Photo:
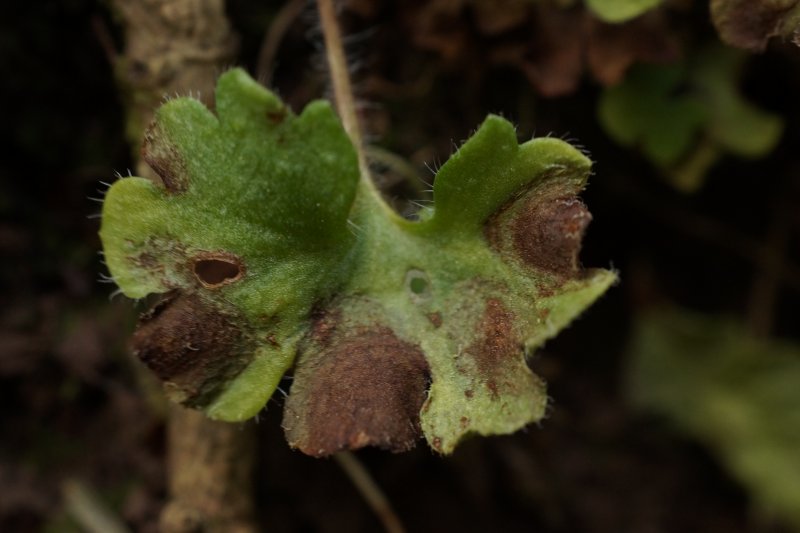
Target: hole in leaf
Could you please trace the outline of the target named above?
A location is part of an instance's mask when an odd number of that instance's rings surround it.
[[[208,256],[195,259],[194,266],[194,274],[203,286],[207,288],[214,288],[234,282],[241,278],[243,274],[243,267],[239,259],[231,255],[219,255],[215,256]]]
[[[411,294],[412,298],[418,299],[429,296],[430,290],[430,281],[426,273],[417,269],[411,269],[406,275],[406,285]]]
[[[421,294],[425,292],[428,286],[428,281],[421,277],[415,277],[410,280],[410,288],[413,293],[417,294]]]

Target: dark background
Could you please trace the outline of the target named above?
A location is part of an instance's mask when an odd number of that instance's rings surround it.
[[[777,213],[790,212],[792,231],[781,264],[798,263],[798,184],[800,133],[800,49],[779,42],[749,61],[741,87],[753,102],[784,117],[787,127],[780,145],[767,158],[751,162],[725,156],[710,172],[705,186],[696,194],[677,193],[637,152],[618,147],[604,134],[594,115],[600,87],[588,74],[574,91],[554,98],[540,97],[520,70],[488,61],[486,52],[507,36],[481,34],[471,10],[458,11],[445,25],[464,39],[452,58],[415,44],[412,31],[423,3],[387,3],[370,11],[356,5],[344,15],[356,86],[370,140],[408,159],[426,181],[433,177],[423,164],[438,165],[491,112],[499,112],[517,124],[520,137],[549,133],[581,142],[598,162],[584,199],[594,215],[581,256],[585,265],[618,268],[623,281],[538,354],[531,366],[548,381],[553,409],[543,423],[512,436],[471,439],[448,458],[437,457],[424,446],[401,456],[368,449],[359,453],[410,531],[638,531],[777,532],[786,530],[753,514],[747,493],[731,479],[713,455],[656,418],[632,411],[622,388],[630,330],[642,310],[668,302],[709,313],[747,318],[752,312],[754,283],[764,274],[763,248]],[[0,9],[0,147],[0,473],[0,531],[78,531],[62,496],[74,480],[87,486],[135,531],[154,531],[165,497],[164,407],[152,379],[125,350],[139,307],[119,296],[109,299],[115,287],[103,283],[97,234],[103,185],[134,166],[123,132],[124,112],[107,53],[97,35],[106,30],[119,48],[122,36],[105,3],[86,0],[6,2]],[[335,462],[310,459],[288,449],[280,428],[281,398],[276,395],[259,421],[258,511],[269,531],[374,531],[380,525]],[[287,32],[277,57],[272,83],[295,108],[327,91],[316,24],[310,7]],[[263,35],[279,4],[231,0],[228,11],[241,39],[240,65],[253,71]],[[772,335],[798,339],[798,278],[780,277],[770,322]],[[702,1],[674,16],[688,43],[716,38]],[[412,189],[401,183],[386,188],[401,211]]]

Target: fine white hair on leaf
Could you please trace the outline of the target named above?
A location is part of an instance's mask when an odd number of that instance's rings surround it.
[[[347,223],[350,228],[351,233],[355,236],[359,236],[363,233],[363,229],[358,225],[350,219],[349,220],[348,218]]]
[[[112,292],[111,293],[108,298],[108,301],[113,301],[115,297],[116,297],[122,294],[122,289],[120,288],[118,288]]]
[[[98,275],[99,277],[97,281],[100,283],[116,283],[116,280],[111,276],[107,275],[103,273],[99,273]]]

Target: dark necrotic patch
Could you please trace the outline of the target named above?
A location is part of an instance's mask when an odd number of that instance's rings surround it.
[[[510,251],[525,264],[548,271],[563,277],[573,277],[581,271],[578,258],[584,233],[592,218],[587,208],[580,199],[562,188],[554,187],[549,190],[534,190],[509,204],[487,222],[485,234],[491,245],[501,253]]]
[[[252,349],[249,337],[242,329],[242,321],[233,310],[225,309],[195,294],[182,294],[174,291],[142,317],[132,340],[134,354],[163,381],[174,400],[192,407],[204,407],[220,392],[220,387],[238,374],[250,360]]]
[[[312,339],[302,351],[284,413],[284,426],[289,444],[311,456],[326,456],[341,450],[373,446],[399,452],[412,448],[420,437],[419,413],[425,399],[429,380],[429,372],[424,356],[419,347],[399,339],[387,326],[360,326],[345,332],[343,326],[330,324],[330,318],[341,316],[336,313],[320,317],[308,338]]]
[[[584,232],[592,218],[589,211],[580,199],[576,197],[556,198],[541,205],[527,203],[511,222],[511,229],[513,233],[513,244],[520,257],[526,262],[548,270],[566,275],[577,273],[579,269],[578,257]]]

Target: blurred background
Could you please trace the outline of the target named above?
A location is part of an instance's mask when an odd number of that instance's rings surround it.
[[[672,532],[800,532],[800,79],[797,2],[672,0],[444,0],[392,2],[346,0],[341,13],[360,111],[379,185],[399,211],[410,217],[438,167],[490,112],[515,122],[520,139],[551,134],[586,148],[596,163],[584,199],[595,217],[584,241],[583,264],[620,270],[621,282],[535,357],[530,366],[548,382],[552,409],[542,424],[509,437],[474,438],[445,459],[422,447],[400,456],[369,449],[358,453],[409,531]],[[138,147],[130,144],[125,109],[132,104],[117,67],[128,36],[115,2],[84,0],[5,2],[0,9],[0,147],[0,338],[0,531],[103,531],[90,517],[102,515],[132,531],[155,531],[166,496],[165,405],[155,381],[126,350],[140,307],[115,294],[99,255],[98,217],[104,184],[135,170]],[[280,425],[283,397],[275,396],[258,422],[257,509],[259,523],[268,531],[376,531],[381,524],[335,462],[308,458],[287,448]],[[233,61],[275,89],[295,109],[329,94],[314,6],[305,2],[229,0],[225,7],[238,43]]]

